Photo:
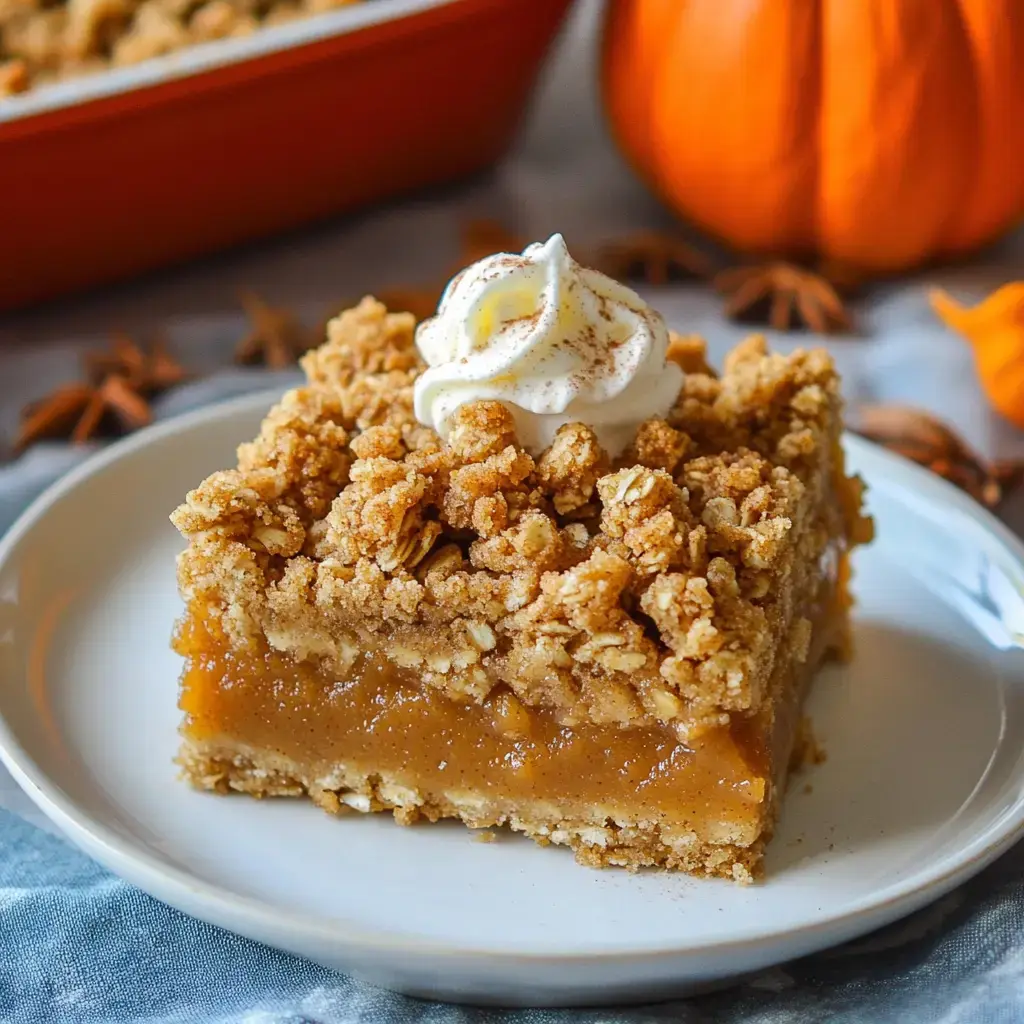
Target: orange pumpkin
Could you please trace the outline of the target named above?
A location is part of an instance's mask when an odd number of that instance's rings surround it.
[[[873,272],[892,272],[965,253],[995,238],[1024,213],[1024,0],[611,0],[605,24],[602,77],[606,110],[618,143],[641,175],[679,214],[734,248],[753,253],[820,257]]]

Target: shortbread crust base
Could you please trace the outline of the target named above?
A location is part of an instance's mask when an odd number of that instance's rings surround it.
[[[178,758],[186,778],[198,788],[225,794],[235,792],[257,797],[307,797],[330,814],[391,811],[398,823],[409,825],[421,820],[457,819],[472,829],[507,827],[541,844],[570,846],[578,862],[592,867],[663,868],[706,877],[722,877],[748,884],[758,876],[770,829],[749,846],[701,842],[692,831],[669,832],[656,822],[627,820],[600,806],[558,807],[544,800],[518,801],[513,809],[476,793],[422,794],[393,780],[388,774],[338,767],[327,775],[311,778],[300,766],[278,755],[242,751],[236,744],[186,743]]]

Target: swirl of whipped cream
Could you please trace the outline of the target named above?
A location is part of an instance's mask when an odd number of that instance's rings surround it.
[[[601,273],[578,265],[570,256],[560,233],[545,242],[529,245],[521,255],[499,254],[480,260],[452,279],[442,296],[436,316],[420,324],[415,341],[428,366],[413,386],[416,419],[447,437],[451,417],[462,404],[485,399],[502,401],[514,415],[520,444],[535,455],[548,446],[562,425],[579,421],[593,428],[602,446],[614,457],[628,445],[642,420],[667,413],[676,400],[683,382],[683,369],[666,361],[668,334],[662,318],[633,291]]]

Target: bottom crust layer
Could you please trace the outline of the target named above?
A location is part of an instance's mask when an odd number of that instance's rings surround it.
[[[618,819],[599,806],[556,809],[544,801],[519,802],[511,809],[474,792],[427,797],[381,774],[345,768],[317,778],[308,777],[300,766],[286,758],[213,744],[186,742],[177,758],[185,778],[195,787],[224,794],[236,792],[256,797],[306,796],[330,814],[391,811],[398,823],[408,825],[422,819],[432,822],[451,817],[474,829],[505,827],[525,835],[542,845],[569,845],[579,863],[594,867],[663,868],[706,877],[722,877],[745,884],[760,875],[765,846],[771,836],[770,827],[750,846],[702,842],[693,832],[681,830],[665,831],[657,822]]]

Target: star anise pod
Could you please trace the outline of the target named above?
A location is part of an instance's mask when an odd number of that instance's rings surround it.
[[[235,361],[241,364],[252,364],[261,363],[273,369],[284,369],[293,365],[316,341],[293,313],[285,309],[273,308],[255,293],[245,291],[240,298],[250,322],[250,330],[239,342],[235,351]]]
[[[46,438],[66,436],[75,444],[82,444],[108,427],[128,431],[147,425],[153,420],[149,404],[127,377],[113,372],[97,384],[79,383],[62,386],[45,398],[24,409],[21,426],[13,447],[19,452],[36,441]]]
[[[940,475],[988,507],[995,507],[1024,480],[1024,462],[991,463],[972,450],[958,434],[931,413],[907,406],[882,404],[860,406],[857,411],[854,426],[856,432]]]
[[[825,334],[852,330],[852,321],[835,286],[821,275],[785,262],[772,262],[765,264],[739,267],[719,272],[713,279],[714,288],[727,297],[724,312],[728,318],[764,323],[777,330],[790,330],[798,322],[815,332]]]
[[[147,398],[186,380],[189,374],[167,351],[163,343],[158,341],[145,349],[123,332],[115,332],[107,350],[87,352],[83,358],[87,381],[62,386],[25,409],[14,447],[19,451],[38,440],[50,437],[67,437],[74,444],[82,443],[99,434],[114,434],[133,430],[149,424],[153,418]]]
[[[190,375],[167,350],[163,342],[158,340],[145,349],[123,332],[114,332],[108,350],[88,352],[82,358],[88,378],[93,384],[98,385],[111,375],[122,376],[139,394],[154,395],[185,381]]]
[[[638,280],[657,287],[673,281],[692,279],[702,280],[711,276],[714,268],[708,256],[679,238],[666,233],[646,231],[604,244],[591,259],[594,267],[607,275],[622,281]]]

